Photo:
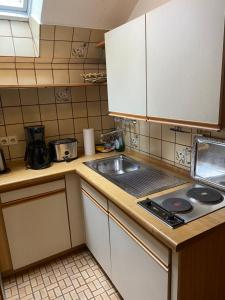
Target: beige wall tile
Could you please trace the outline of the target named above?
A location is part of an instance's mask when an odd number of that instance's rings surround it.
[[[17,70],[18,82],[19,85],[35,85],[36,83],[35,73],[34,70]]]
[[[40,42],[40,57],[43,58],[53,58],[54,50],[54,41],[50,41],[42,40]]]
[[[15,21],[11,21],[12,36],[15,37],[32,38],[32,36],[29,24],[28,23],[28,22]]]
[[[4,117],[3,110],[4,109],[0,108],[0,125],[5,125]]]
[[[76,118],[87,117],[87,107],[86,102],[83,102],[79,103],[72,103],[73,111],[73,116]]]
[[[18,84],[17,79],[17,77],[16,70],[0,70],[0,85],[16,85]]]
[[[176,160],[175,159],[175,144],[173,143],[168,142],[164,141],[162,141],[162,158],[172,161]]]
[[[100,116],[101,114],[101,112],[100,101],[95,101],[97,102],[87,102],[88,114],[88,116]]]
[[[91,29],[81,28],[76,27],[74,28],[73,41],[79,41],[88,42],[90,38]]]
[[[51,121],[47,121],[43,122],[43,124],[45,127],[45,136],[48,137],[53,137],[59,135],[58,123],[57,120],[53,120]]]
[[[102,116],[102,128],[105,129],[111,129],[115,127],[115,124],[113,118],[108,116]]]
[[[0,126],[0,137],[2,137],[8,134],[6,134],[6,130],[5,126]]]
[[[39,100],[39,104],[42,104],[55,103],[55,97],[54,88],[39,88],[38,91]]]
[[[173,126],[168,125],[164,125],[163,123],[162,128],[162,140],[166,141],[175,142],[175,132],[170,130]]]
[[[16,136],[18,140],[25,140],[25,138],[24,125],[22,124],[18,124],[14,125],[6,125],[6,131],[8,136]]]
[[[149,137],[140,135],[140,151],[141,151],[145,153],[149,153],[150,151],[150,139]]]
[[[71,103],[66,103],[68,104],[57,104],[57,111],[58,119],[68,119],[73,117],[72,111],[72,107]]]
[[[89,127],[90,128],[94,128],[96,130],[102,130],[102,126],[101,117],[88,117]]]
[[[5,124],[12,124],[23,123],[23,121],[21,107],[6,107],[3,109],[5,121]]]
[[[57,118],[57,114],[56,105],[54,104],[48,104],[44,105],[40,105],[41,120],[43,121],[46,120],[56,120]]]
[[[161,157],[162,155],[162,144],[161,140],[153,138],[150,138],[150,154],[155,155],[153,156]]]
[[[19,90],[20,94],[21,102],[22,105],[31,105],[38,104],[38,98],[37,89],[35,88],[31,88],[29,89],[21,89]]]
[[[54,40],[55,28],[55,26],[51,25],[41,25],[41,39],[44,40]]]
[[[78,148],[82,148],[84,146],[83,137],[83,133],[78,133],[76,134],[76,138],[78,141]]]
[[[161,137],[161,124],[157,123],[150,123],[150,137],[156,138],[160,139]]]
[[[12,34],[10,26],[10,22],[7,20],[0,20],[0,36],[11,36]]]
[[[72,45],[71,54],[71,58],[85,58],[87,57],[88,45],[87,43],[81,42],[73,42]]]
[[[100,96],[101,100],[107,100],[108,98],[107,90],[107,86],[100,86]]]
[[[13,38],[14,45],[15,49],[16,56],[30,57],[34,57],[35,55],[34,49],[33,40],[29,38]]]
[[[40,118],[40,114],[39,107],[38,105],[34,105],[32,106],[22,106],[23,118],[25,123],[28,122],[37,122],[41,120]]]
[[[82,133],[84,128],[88,128],[88,119],[86,118],[77,118],[79,119],[74,119],[75,134],[76,133]]]
[[[91,31],[90,42],[100,42],[104,40],[104,33],[107,31],[103,30],[100,30],[94,29],[92,30]]]
[[[0,36],[0,56],[14,56],[15,54],[14,50],[13,41],[12,37],[4,37]]]
[[[73,119],[68,119],[66,120],[60,120],[58,121],[59,127],[59,131],[60,135],[71,134],[75,133],[74,132],[74,128]]]
[[[23,141],[19,141],[18,144],[10,146],[9,147],[10,157],[13,159],[19,158],[23,158],[25,155],[26,143]]]
[[[145,136],[149,136],[150,134],[150,126],[149,122],[141,121],[139,123],[140,128],[139,126],[140,130],[140,134]]]
[[[136,134],[140,134],[140,125],[138,121],[136,123],[132,123],[129,125],[128,125],[131,132],[135,133]]]
[[[108,113],[108,101],[101,101],[101,114],[103,115],[107,115]]]
[[[69,77],[70,83],[84,83],[84,81],[82,77],[81,78],[81,73],[82,75],[83,71],[77,70],[69,70]]]
[[[49,84],[53,84],[53,79],[52,70],[35,70],[36,74],[37,84],[44,84],[48,85]]]
[[[55,31],[55,40],[64,41],[72,41],[73,35],[73,27],[61,26],[56,26]]]
[[[5,106],[19,106],[20,104],[20,100],[19,93],[17,89],[1,89],[0,92],[1,100],[3,108]]]
[[[192,141],[191,137],[191,133],[176,132],[176,143],[179,144],[184,145],[191,146]]]
[[[95,43],[89,43],[88,48],[87,54],[87,58],[102,59],[104,58],[104,53],[103,49],[99,48],[96,47],[97,44]]]
[[[91,87],[86,87],[87,102],[88,101],[96,101],[100,99],[99,88],[99,86],[89,86]]]
[[[68,70],[53,70],[53,79],[55,84],[68,84],[69,82],[69,75]]]
[[[81,102],[86,101],[86,96],[85,87],[73,87],[72,89],[71,87],[72,102]]]
[[[61,41],[55,41],[54,56],[54,58],[70,58],[71,50],[71,42]]]
[[[177,145],[176,143],[175,150],[175,163],[186,167],[190,167],[191,161],[191,148],[183,145]]]

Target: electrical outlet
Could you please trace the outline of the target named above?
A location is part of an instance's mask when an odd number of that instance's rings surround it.
[[[8,136],[8,141],[9,145],[13,145],[18,144],[18,141],[16,136]]]
[[[9,141],[8,137],[0,137],[0,145],[3,146],[8,146],[9,145]]]

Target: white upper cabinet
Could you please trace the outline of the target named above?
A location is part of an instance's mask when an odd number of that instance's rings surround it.
[[[184,121],[183,123],[201,125],[205,125],[212,128],[220,123],[221,89],[224,30],[225,0],[173,0],[148,13],[146,18],[147,40],[147,114],[150,119]]]
[[[121,113],[127,115],[135,115],[145,117],[146,115],[146,51],[145,44],[146,46],[145,37],[145,16],[142,16],[105,34],[106,50],[107,77],[108,79],[108,93],[109,111],[113,113]]]

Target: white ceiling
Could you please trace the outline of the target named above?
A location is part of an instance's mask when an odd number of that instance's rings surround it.
[[[100,29],[111,29],[116,27],[126,22],[129,18],[129,17],[138,1],[139,0],[62,0],[43,0],[42,11],[40,9],[40,3],[42,0],[33,0],[33,4],[32,13],[42,24],[55,25],[59,25],[79,27],[93,28]]]

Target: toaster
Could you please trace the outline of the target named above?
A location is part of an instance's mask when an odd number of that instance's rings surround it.
[[[74,138],[65,138],[67,139],[63,139],[51,141],[49,143],[49,148],[50,152],[51,160],[55,162],[60,162],[64,161],[68,162],[73,160],[77,158],[78,157],[77,152],[77,140]]]

